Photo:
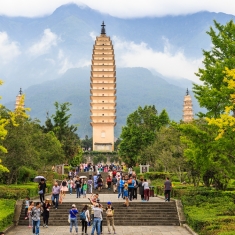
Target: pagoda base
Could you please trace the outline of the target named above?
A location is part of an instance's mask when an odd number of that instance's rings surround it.
[[[110,152],[112,152],[113,148],[112,143],[94,143],[94,147],[93,151]]]

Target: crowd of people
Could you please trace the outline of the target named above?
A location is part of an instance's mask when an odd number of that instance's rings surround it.
[[[83,233],[87,234],[87,226],[92,225],[92,230],[91,234],[93,235],[96,229],[98,235],[102,233],[102,226],[103,216],[106,216],[109,234],[111,231],[111,225],[115,234],[114,217],[114,209],[111,202],[107,202],[107,206],[105,210],[100,202],[98,193],[94,194],[93,191],[96,190],[100,193],[105,188],[117,194],[118,199],[124,199],[124,206],[129,208],[131,200],[137,200],[137,195],[139,194],[143,202],[149,201],[150,187],[148,181],[145,179],[137,179],[135,172],[130,168],[128,169],[128,173],[123,173],[122,167],[113,165],[104,165],[106,166],[98,165],[94,166],[87,164],[81,164],[79,171],[89,171],[89,177],[87,181],[86,176],[79,177],[76,173],[76,169],[73,171],[71,170],[68,175],[68,179],[65,178],[61,183],[55,182],[52,188],[51,197],[44,200],[44,195],[46,191],[46,183],[44,179],[42,179],[38,186],[40,195],[40,202],[36,202],[36,204],[28,198],[25,199],[25,219],[29,219],[29,227],[33,229],[33,234],[39,235],[40,217],[43,216],[43,227],[48,228],[49,213],[51,208],[58,209],[59,204],[63,204],[62,203],[67,191],[71,196],[74,191],[77,198],[84,197],[84,198],[89,194],[90,205],[85,205],[81,210],[80,214],[74,203],[69,212],[70,231],[71,233],[74,226],[77,233],[78,231],[78,217],[81,221]],[[170,201],[170,194],[172,186],[171,182],[168,177],[164,183],[165,193],[165,201]],[[108,173],[107,179],[103,179],[101,173],[103,171]]]

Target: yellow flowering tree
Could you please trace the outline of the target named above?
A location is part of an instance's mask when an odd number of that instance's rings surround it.
[[[0,139],[3,140],[7,134],[7,130],[5,128],[6,125],[8,124],[9,120],[0,116]],[[2,162],[0,158],[0,174],[2,172],[9,172],[9,170],[1,164],[1,163]],[[7,151],[7,150],[4,146],[0,144],[0,151],[6,153]],[[0,85],[4,84],[2,83],[4,82],[0,80]],[[2,106],[0,103],[0,107]]]
[[[230,96],[230,103],[233,105],[227,106],[225,108],[224,113],[220,114],[220,117],[216,118],[206,118],[207,122],[208,120],[209,125],[214,125],[218,127],[218,134],[216,138],[216,140],[220,139],[221,137],[225,138],[229,136],[229,138],[233,137],[235,129],[235,118],[233,114],[234,114],[235,106],[235,69],[231,69],[226,68],[225,70],[225,74],[224,83],[227,83],[227,86],[231,93]]]

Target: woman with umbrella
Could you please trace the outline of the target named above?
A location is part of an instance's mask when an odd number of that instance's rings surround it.
[[[38,182],[39,183],[38,186],[39,191],[38,192],[40,196],[40,200],[42,204],[44,201],[44,197],[46,190],[46,185],[45,181],[46,179],[42,176],[37,176],[36,178],[35,176],[34,182]]]

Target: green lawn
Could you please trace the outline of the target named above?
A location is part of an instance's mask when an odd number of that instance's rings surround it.
[[[13,216],[14,216],[15,200],[9,199],[0,199],[0,231],[2,231],[8,227],[8,226],[12,224]]]

